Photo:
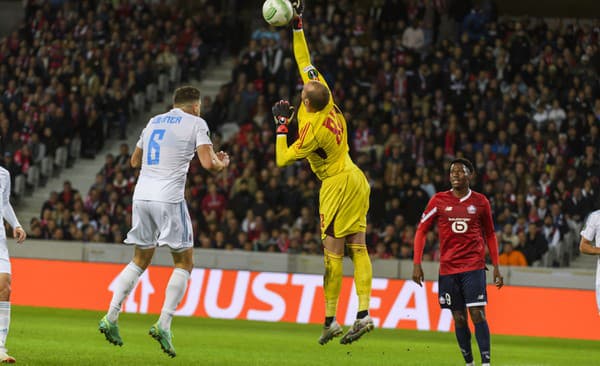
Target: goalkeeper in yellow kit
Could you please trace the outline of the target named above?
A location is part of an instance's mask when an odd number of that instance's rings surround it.
[[[341,339],[340,344],[350,344],[374,328],[373,322],[368,312],[370,299],[372,276],[372,268],[366,245],[366,217],[369,205],[370,188],[364,174],[351,160],[347,140],[347,127],[345,119],[341,111],[334,103],[330,89],[315,67],[311,64],[310,57],[302,26],[302,5],[300,0],[292,2],[296,13],[293,22],[293,50],[304,85],[297,117],[299,137],[291,146],[287,145],[288,122],[293,117],[294,107],[284,100],[280,101],[273,106],[273,112],[277,126],[276,155],[277,166],[285,166],[305,157],[310,164],[312,170],[322,182],[319,206],[324,255],[325,271],[323,284],[326,304],[326,315],[324,327],[319,343],[323,345],[335,337],[342,335],[343,330],[335,318],[343,276],[342,269],[345,245],[354,265],[354,277],[359,303],[357,318],[353,325]]]

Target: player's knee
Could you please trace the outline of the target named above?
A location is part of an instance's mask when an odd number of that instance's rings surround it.
[[[366,245],[362,244],[353,244],[351,245],[347,245],[346,247],[350,258],[353,258],[355,254],[359,254],[367,252],[367,248]]]
[[[142,256],[137,256],[133,258],[133,263],[139,267],[140,269],[144,270],[149,266],[151,262],[151,258],[149,259],[146,258]]]
[[[482,322],[486,320],[485,313],[484,309],[481,307],[474,307],[469,309],[469,311],[472,321],[474,324]]]
[[[0,285],[0,301],[9,301],[11,293],[11,287],[10,282],[2,282]]]
[[[467,320],[466,313],[462,312],[453,312],[453,316],[456,328],[457,327],[466,327],[467,325]]]
[[[190,273],[192,272],[193,268],[194,267],[193,262],[187,262],[185,263],[180,263],[175,265],[176,268],[180,268],[185,270]]]

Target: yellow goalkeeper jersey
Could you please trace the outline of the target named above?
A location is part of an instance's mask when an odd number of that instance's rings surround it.
[[[339,108],[335,105],[330,91],[329,101],[325,108],[320,111],[312,113],[308,112],[302,102],[298,110],[298,128],[299,138],[288,148],[286,136],[278,136],[276,143],[276,162],[278,166],[284,166],[303,158],[307,159],[313,171],[321,181],[347,170],[357,168],[349,156],[347,129],[345,118]],[[293,47],[300,74],[304,83],[313,80],[319,81],[329,89],[329,87],[317,70],[311,63],[310,57],[303,30],[293,30]]]

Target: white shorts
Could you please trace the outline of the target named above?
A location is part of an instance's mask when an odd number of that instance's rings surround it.
[[[9,257],[9,254],[6,241],[6,238],[1,238],[0,241],[0,273],[6,273],[11,274],[11,265]]]
[[[174,203],[151,201],[133,200],[132,226],[124,242],[127,244],[135,244],[142,248],[149,248],[166,245],[173,251],[181,251],[193,247],[193,233],[191,220],[185,201]]]

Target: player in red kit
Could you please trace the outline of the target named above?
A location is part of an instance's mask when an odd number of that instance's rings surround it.
[[[413,280],[422,287],[423,273],[421,264],[426,234],[437,220],[440,244],[439,293],[440,307],[451,309],[455,324],[456,337],[467,366],[474,365],[471,347],[471,335],[467,321],[467,308],[475,328],[475,333],[481,356],[483,366],[490,366],[490,332],[485,316],[485,306],[487,302],[485,267],[485,245],[487,245],[494,268],[493,277],[497,288],[503,287],[503,279],[498,268],[498,246],[489,202],[485,196],[470,189],[470,182],[474,169],[470,161],[461,158],[453,160],[450,166],[450,174],[451,190],[437,193],[431,198],[423,214],[414,238],[414,257]]]

